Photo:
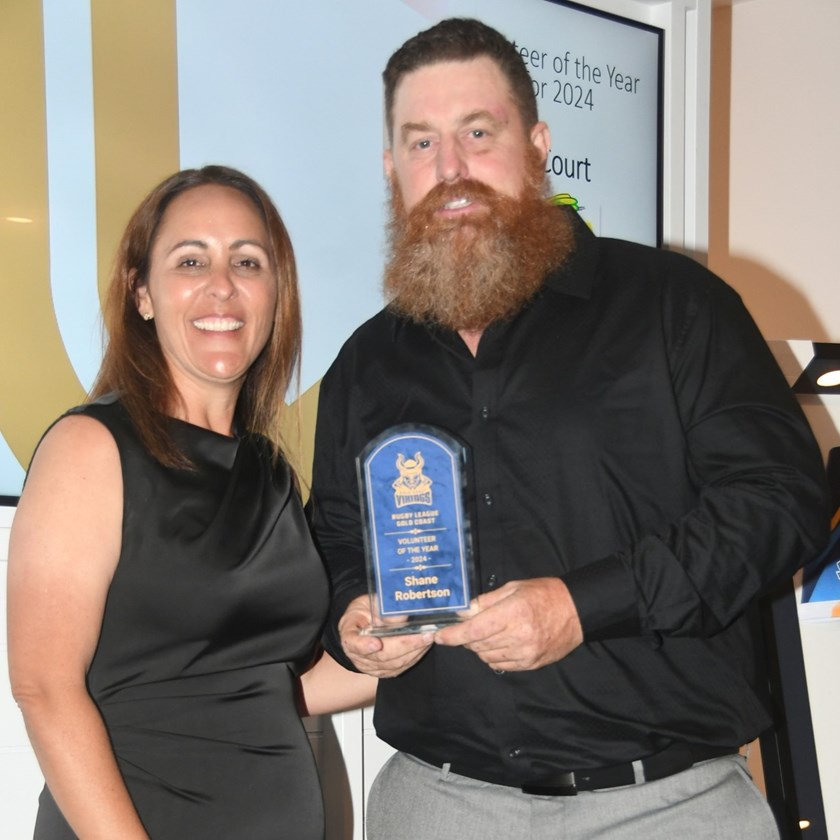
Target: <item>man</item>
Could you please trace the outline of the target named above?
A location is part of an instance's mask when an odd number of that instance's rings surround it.
[[[390,59],[383,78],[390,145],[384,159],[392,190],[391,257],[384,277],[389,306],[354,333],[322,382],[313,481],[313,523],[333,581],[333,608],[326,644],[347,666],[381,677],[374,719],[379,736],[398,750],[371,790],[367,822],[369,839],[534,838],[776,837],[771,811],[749,780],[737,750],[771,723],[759,691],[749,615],[755,599],[813,555],[825,541],[828,521],[822,464],[810,431],[760,335],[734,292],[699,265],[678,255],[594,236],[572,210],[545,202],[544,163],[550,142],[547,125],[539,121],[528,74],[510,42],[478,21],[451,19],[411,38]],[[384,430],[405,421],[445,428],[471,447],[480,590],[471,618],[433,633],[381,638],[361,633],[371,623],[354,461],[366,444]]]

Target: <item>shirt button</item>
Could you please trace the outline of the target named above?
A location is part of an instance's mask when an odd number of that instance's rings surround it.
[[[492,588],[496,586],[497,578],[496,574],[490,574],[487,579],[486,584],[488,588]]]
[[[483,500],[485,505],[489,507],[490,506],[492,506],[493,502],[493,498],[491,494],[486,492],[483,496]]]
[[[487,406],[483,406],[480,411],[480,414],[481,418],[485,420],[489,418],[490,412],[489,408]]]
[[[509,758],[513,759],[518,758],[521,754],[521,748],[513,748],[509,750]]]

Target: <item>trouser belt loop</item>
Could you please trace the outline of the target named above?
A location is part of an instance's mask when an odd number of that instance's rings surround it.
[[[642,784],[646,781],[643,760],[636,760],[632,762],[632,766],[634,777],[634,784]]]

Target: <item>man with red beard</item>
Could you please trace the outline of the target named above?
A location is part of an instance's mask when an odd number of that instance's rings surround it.
[[[755,600],[816,553],[828,536],[825,476],[814,439],[769,351],[734,291],[684,256],[594,236],[571,209],[548,205],[543,175],[550,134],[538,117],[529,77],[515,49],[501,34],[475,20],[449,19],[410,39],[390,59],[383,78],[390,145],[384,159],[392,190],[391,257],[384,275],[388,306],[351,336],[321,385],[312,494],[313,525],[334,585],[325,644],[346,666],[381,677],[375,712],[377,734],[398,750],[373,784],[366,817],[368,840],[464,838],[763,838],[777,836],[773,815],[747,775],[739,748],[770,725],[750,629]],[[370,441],[400,422],[439,426],[467,443],[472,454],[474,523],[480,567],[479,591],[469,618],[434,632],[381,638],[363,633],[371,623],[354,459]]]

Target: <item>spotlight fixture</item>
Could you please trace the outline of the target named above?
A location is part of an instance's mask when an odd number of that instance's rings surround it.
[[[813,348],[814,356],[806,366],[793,385],[793,391],[800,394],[840,394],[840,344],[813,342]]]

